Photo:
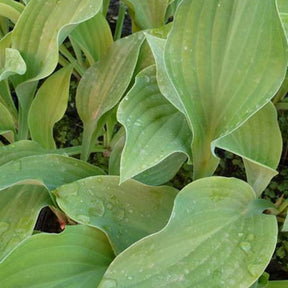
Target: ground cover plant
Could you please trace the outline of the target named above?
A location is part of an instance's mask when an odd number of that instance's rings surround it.
[[[0,271],[1,287],[227,287],[288,287],[288,277],[281,281],[271,281],[265,272],[277,245],[279,226],[283,237],[288,229],[286,214],[288,203],[284,196],[272,202],[266,198],[268,184],[274,182],[283,147],[277,112],[286,109],[288,51],[287,46],[287,1],[262,0],[162,1],[122,0],[113,35],[106,18],[110,0],[38,0],[22,1],[0,0],[0,240]],[[230,153],[243,160],[246,176],[244,180],[219,173],[220,153]],[[59,222],[58,233],[43,232],[36,223],[42,207],[49,207]],[[58,122],[69,119],[69,110],[76,107],[81,123],[71,128],[81,132],[81,139],[68,139]],[[120,37],[127,6],[132,23],[132,34]],[[178,169],[186,169],[191,177],[191,183],[176,183]]]

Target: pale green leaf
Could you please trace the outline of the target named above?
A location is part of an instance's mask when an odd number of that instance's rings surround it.
[[[58,155],[48,154],[50,155],[40,155],[30,156],[11,161],[1,166],[0,167],[0,189],[2,189],[11,186],[16,183],[26,180],[34,179],[42,181],[49,189],[53,189],[66,183],[69,183],[85,177],[105,174],[100,168],[74,158]]]
[[[9,85],[7,79],[0,82],[0,103],[2,103],[9,111],[15,122],[17,121],[17,111],[11,95]]]
[[[69,217],[78,222],[95,226],[106,232],[111,242],[113,249],[117,254],[138,240],[150,234],[158,231],[166,225],[172,210],[173,204],[177,191],[176,189],[168,186],[157,187],[147,186],[134,180],[130,180],[120,185],[118,176],[97,176],[80,180],[58,188],[53,192],[59,206]]]
[[[288,286],[288,281],[286,280],[284,281],[269,281],[268,287],[266,288],[287,288]]]
[[[9,256],[0,266],[0,277],[2,287],[9,288],[19,288],[36,287],[47,288],[58,287],[81,288],[96,288],[105,271],[114,257],[112,250],[106,237],[103,232],[95,228],[81,225],[75,225],[73,226],[67,226],[64,232],[60,234],[38,234],[33,236],[24,242],[15,250]]]
[[[32,139],[37,142],[41,144],[44,148],[49,149],[55,149],[56,145],[53,136],[53,130],[54,124],[62,118],[65,112],[67,106],[69,95],[69,91],[70,77],[72,72],[73,66],[67,66],[59,70],[50,76],[42,85],[38,91],[35,98],[32,103],[30,109],[28,119],[29,126]]]
[[[185,114],[185,112],[182,101],[178,96],[177,92],[175,88],[169,79],[168,75],[165,69],[164,55],[164,51],[166,40],[161,38],[164,36],[158,33],[159,30],[154,30],[154,34],[157,33],[157,37],[147,33],[145,33],[146,38],[150,46],[154,56],[156,62],[157,68],[157,81],[161,92],[163,96],[165,96],[167,100],[171,102],[178,110]]]
[[[288,232],[288,215],[287,215],[284,222],[282,229],[283,232]]]
[[[18,75],[13,77],[13,82],[16,87],[16,91],[19,102],[19,108],[20,112],[19,121],[19,139],[27,139],[28,135],[28,120],[27,122],[28,113],[35,91],[36,81],[45,77],[52,73],[56,66],[58,61],[58,46],[66,37],[76,25],[94,16],[99,10],[102,4],[102,0],[84,0],[80,1],[76,0],[53,0],[49,1],[43,0],[31,0],[25,8],[16,24],[12,34],[11,44],[13,48],[19,51],[27,66],[27,72],[22,76]]]
[[[13,31],[11,40],[12,44],[12,48],[19,50],[27,65],[27,71],[24,76],[19,76],[16,82],[19,83],[26,81],[38,80],[47,76],[53,71],[57,64],[58,58],[58,42],[62,42],[67,34],[67,28],[71,28],[76,25],[92,17],[98,12],[101,7],[102,1],[84,0],[80,1],[76,0],[53,0],[49,1],[43,0],[30,0],[20,17]]]
[[[186,157],[190,155],[190,144],[192,140],[192,134],[187,125],[185,117],[168,102],[161,94],[158,87],[155,72],[155,66],[150,66],[139,73],[136,79],[135,84],[122,101],[119,106],[117,118],[124,125],[126,132],[126,143],[122,154],[120,170],[121,182],[125,181],[158,164],[166,158],[174,153],[184,153]],[[182,163],[186,159],[180,156]],[[180,165],[175,163],[178,169]]]
[[[0,263],[4,257],[22,241],[32,235],[33,230],[40,210],[44,207],[52,204],[48,191],[44,186],[38,185],[15,185],[0,192],[0,237],[1,241],[0,250]]]
[[[22,12],[24,8],[23,4],[20,3],[16,1],[8,0],[1,0],[0,3],[0,15],[9,19],[14,23],[16,23]]]
[[[23,141],[18,141],[12,144],[8,145],[6,145],[0,148],[0,166],[1,166],[13,160],[15,160],[23,157],[35,155],[40,154],[48,154],[49,151],[48,151],[44,149],[37,143],[32,141],[26,140],[21,140]]]
[[[125,2],[130,9],[131,16],[134,22],[138,28],[143,30],[148,29],[160,27],[164,25],[166,11],[168,7],[170,0],[148,0],[144,1],[140,0],[123,0],[124,4]]]
[[[6,134],[5,135],[6,139],[7,138],[10,143],[13,142],[14,142],[14,136],[15,130],[14,121],[12,116],[6,107],[0,102],[0,135]]]
[[[214,142],[213,145],[241,156],[244,160],[248,182],[254,189],[259,196],[262,193],[269,183],[270,181],[277,173],[276,169],[280,161],[282,149],[282,139],[277,118],[277,111],[272,103],[268,103],[239,128],[230,134]]]
[[[274,1],[264,0],[241,0],[197,1],[183,0],[178,7],[171,32],[169,34],[165,48],[164,56],[166,68],[169,78],[173,84],[184,107],[187,119],[193,129],[193,157],[194,177],[197,178],[212,174],[218,165],[219,159],[215,157],[211,151],[211,141],[228,134],[238,127],[263,106],[268,103],[279,88],[286,72],[287,62],[287,42]]]
[[[90,65],[94,64],[100,58],[106,53],[108,49],[113,43],[113,39],[111,31],[108,23],[104,16],[100,12],[92,18],[78,25],[72,32],[69,37],[73,40],[80,45],[81,49],[84,51],[85,55],[89,61]],[[90,36],[93,35],[93,37]]]
[[[277,242],[277,222],[275,216],[262,214],[257,211],[251,211],[251,202],[255,201],[256,197],[255,193],[247,183],[234,178],[211,177],[198,180],[188,185],[177,195],[171,217],[166,227],[162,230],[137,242],[115,258],[105,274],[98,288],[118,287],[125,288],[133,287],[137,288],[158,287],[188,288],[193,287],[250,287],[260,276],[269,262]]]
[[[98,121],[105,113],[113,108],[119,102],[130,82],[135,68],[140,48],[145,38],[141,32],[119,40],[114,43],[104,57],[103,57],[86,71],[81,80],[77,89],[76,102],[77,110],[84,124],[83,149],[82,158],[86,160],[89,156],[90,146],[93,140],[93,134],[96,130]]]
[[[7,78],[11,75],[17,74],[22,75],[26,72],[26,65],[18,50],[10,48],[6,48],[5,51],[5,62],[4,69],[0,69],[0,81],[1,81]]]

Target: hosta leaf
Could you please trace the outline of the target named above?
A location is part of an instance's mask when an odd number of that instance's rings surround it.
[[[64,114],[66,109],[69,96],[69,90],[70,78],[72,71],[72,66],[66,66],[49,77],[40,88],[37,93],[35,99],[34,99],[30,108],[28,121],[32,139],[37,142],[41,144],[44,148],[49,149],[55,149],[56,147],[53,136],[53,130],[54,124],[62,118]]]
[[[267,288],[286,288],[288,284],[288,281],[269,281]]]
[[[19,3],[15,1],[9,0],[1,0],[0,3],[0,15],[9,19],[14,23],[16,23],[18,19],[24,8],[23,4]]]
[[[258,209],[254,210],[253,202],[256,198],[255,193],[247,183],[234,178],[211,177],[198,180],[188,185],[177,195],[171,217],[166,227],[161,231],[139,241],[119,255],[109,267],[104,276],[99,288],[123,287],[127,288],[132,287],[142,288],[151,287],[196,287],[250,287],[260,276],[269,262],[274,250],[277,239],[277,222],[275,216],[262,214]]]
[[[21,141],[16,141],[15,143],[8,145],[6,145],[0,148],[0,166],[1,166],[10,161],[18,159],[23,157],[35,155],[40,154],[48,154],[49,152],[41,147],[37,142],[35,142],[27,140],[23,140]]]
[[[194,177],[197,178],[212,174],[220,161],[211,153],[211,141],[228,134],[238,127],[263,106],[268,103],[280,86],[286,72],[287,62],[287,43],[274,1],[254,0],[256,1],[245,0],[241,1],[233,0],[197,1],[183,0],[178,7],[172,29],[167,39],[164,55],[167,73],[177,92],[185,109],[186,116],[193,129],[193,157]],[[263,42],[268,44],[263,46]]]
[[[157,80],[159,87],[160,90],[163,96],[173,105],[180,111],[185,114],[185,110],[182,102],[178,95],[165,70],[164,53],[164,51],[166,40],[152,35],[147,33],[145,33],[146,38],[151,48],[156,62],[157,68]]]
[[[101,175],[105,173],[99,168],[77,159],[59,155],[49,154],[51,155],[40,155],[30,156],[11,161],[1,166],[0,167],[0,189],[11,186],[16,183],[25,180],[34,179],[42,181],[49,189],[53,189],[61,185],[75,181],[79,179],[94,175]]]
[[[28,134],[28,123],[27,121],[28,113],[33,97],[36,84],[26,82],[36,81],[45,77],[52,73],[56,66],[58,61],[58,46],[75,26],[75,25],[84,21],[92,17],[98,12],[101,7],[102,1],[85,0],[81,1],[75,0],[53,0],[49,1],[43,0],[31,0],[26,7],[18,20],[12,33],[11,43],[13,48],[18,50],[23,58],[27,66],[27,72],[22,76],[18,75],[13,77],[14,83],[19,101],[20,116],[19,119],[19,139],[26,139]]]
[[[150,66],[138,74],[135,84],[122,101],[118,110],[118,121],[124,125],[126,132],[126,142],[124,150],[122,154],[120,170],[121,182],[125,181],[158,164],[166,158],[174,153],[184,153],[187,157],[190,152],[189,150],[192,136],[183,114],[176,110],[161,94],[158,87],[155,73],[155,66]],[[186,159],[180,156],[183,162]]]
[[[98,12],[101,7],[102,1],[84,0],[80,2],[76,0],[53,0],[49,1],[43,0],[31,0],[22,13],[12,33],[12,48],[19,50],[27,65],[27,72],[22,76],[18,76],[17,83],[29,80],[35,80],[43,78],[47,76],[53,71],[57,64],[58,58],[58,42],[62,42],[67,34],[67,26],[75,25],[84,21],[92,17]]]
[[[287,215],[284,222],[282,229],[283,232],[288,232],[288,215]]]
[[[33,229],[35,225],[39,211],[45,206],[52,204],[48,191],[44,186],[38,185],[15,185],[0,192],[0,236],[1,240],[0,251],[0,261],[13,249],[22,241],[26,238],[32,235]]]
[[[269,183],[270,181],[277,173],[276,169],[280,160],[282,149],[282,138],[277,119],[277,111],[272,103],[268,103],[239,128],[230,134],[216,141],[213,145],[241,156],[244,160],[248,182],[254,189],[259,196],[262,193]]]
[[[146,1],[136,0],[123,0],[131,10],[132,14],[132,18],[134,22],[139,29],[147,29],[160,27],[164,25],[166,10],[169,4],[170,0],[150,0]]]
[[[93,288],[97,286],[101,279],[103,274],[114,257],[112,250],[106,237],[103,232],[95,228],[79,225],[67,226],[64,232],[60,234],[48,234],[44,233],[35,235],[21,244],[0,266],[0,271],[1,285],[6,288],[12,288],[17,287],[21,288],[34,287],[49,288],[53,287],[86,288]]]
[[[9,134],[6,136],[10,143],[14,141],[14,136],[15,130],[13,118],[12,116],[6,107],[0,102],[0,134]]]
[[[15,105],[11,96],[11,95],[8,82],[7,80],[4,80],[0,82],[0,103],[2,103],[9,111],[15,122],[16,122],[17,116],[17,111],[15,107]]]
[[[89,155],[90,145],[100,117],[113,108],[119,101],[123,95],[129,84],[135,68],[140,48],[144,39],[143,34],[137,33],[119,40],[114,43],[104,57],[88,69],[83,76],[79,84],[77,91],[76,100],[77,110],[84,124],[83,149],[82,158],[87,159]]]
[[[288,36],[288,6],[287,1],[283,0],[276,0],[278,7],[280,13],[279,13],[284,27],[286,32],[286,36]]]
[[[167,186],[157,187],[147,186],[133,180],[127,181],[119,186],[119,176],[97,176],[80,180],[58,188],[53,192],[60,208],[70,217],[78,222],[95,226],[106,232],[116,253],[121,252],[133,243],[147,235],[158,231],[166,225],[172,210],[174,199],[178,190]]]
[[[17,74],[22,75],[26,72],[26,65],[18,50],[10,48],[6,48],[5,51],[5,62],[4,67],[0,69],[0,81],[1,81],[7,78],[11,75]]]
[[[113,43],[113,39],[111,31],[108,23],[104,16],[100,12],[92,18],[80,24],[74,29],[70,35],[70,38],[78,43],[83,51],[84,51],[85,55],[89,61],[90,65],[94,64],[94,63],[106,53],[108,49]],[[90,36],[93,35],[93,37]]]

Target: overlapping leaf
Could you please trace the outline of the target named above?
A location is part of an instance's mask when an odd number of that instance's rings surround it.
[[[262,193],[269,183],[270,181],[277,173],[276,169],[280,160],[282,149],[282,139],[280,130],[278,124],[277,115],[277,111],[272,103],[268,103],[239,128],[230,134],[214,142],[213,145],[234,153],[242,157],[245,165],[248,183],[252,186],[258,195]]]
[[[2,189],[11,186],[16,183],[26,180],[35,179],[44,183],[49,189],[53,189],[66,183],[69,183],[85,177],[105,174],[100,168],[76,159],[60,155],[47,154],[49,155],[38,155],[25,157],[11,161],[1,166],[0,167],[0,189]]]
[[[56,66],[58,61],[58,44],[63,42],[66,37],[76,25],[92,17],[98,12],[101,7],[102,1],[85,0],[80,2],[76,0],[53,0],[49,1],[43,0],[31,0],[25,8],[14,28],[11,41],[12,48],[18,50],[23,58],[27,66],[27,71],[23,76],[17,75],[13,79],[19,101],[19,108],[20,112],[19,119],[19,139],[26,139],[28,135],[28,125],[27,121],[28,113],[34,94],[37,83],[36,81],[47,76],[52,73]]]
[[[170,1],[168,0],[148,0],[144,1],[138,0],[123,0],[123,2],[127,4],[131,11],[132,17],[137,28],[142,30],[147,29],[160,27],[164,25],[165,17],[168,6]]]
[[[14,135],[15,131],[14,122],[12,117],[10,113],[6,107],[0,102],[0,135],[4,134],[9,141],[12,142],[14,141]]]
[[[123,124],[126,130],[126,142],[124,150],[122,154],[120,170],[121,182],[125,181],[158,164],[168,157],[177,152],[182,163],[180,165],[184,162],[186,157],[190,155],[190,145],[192,136],[185,119],[182,113],[176,110],[161,94],[157,84],[155,66],[150,66],[137,75],[135,84],[120,104],[118,111],[118,121]],[[174,175],[179,167],[179,163],[171,163],[170,169],[175,168]],[[186,155],[183,157],[179,156],[182,152]],[[170,180],[164,177],[164,181]],[[163,170],[164,176],[165,174],[165,170]]]
[[[85,55],[89,61],[90,65],[91,65],[104,55],[113,43],[113,39],[111,31],[108,23],[104,16],[99,12],[96,16],[78,25],[72,32],[69,37],[78,43],[83,51],[84,51]],[[93,37],[90,36],[93,35]]]
[[[0,251],[0,261],[13,249],[22,241],[28,237],[31,236],[37,219],[38,214],[42,207],[52,204],[48,191],[43,185],[15,185],[0,192],[0,236],[1,240]]]
[[[279,88],[285,75],[287,64],[287,43],[274,1],[254,1],[244,0],[239,2],[235,0],[195,1],[183,0],[176,11],[175,21],[166,43],[164,56],[167,73],[177,92],[179,98],[183,104],[187,118],[193,128],[193,155],[194,177],[197,178],[212,174],[218,164],[218,160],[211,152],[211,142],[216,139],[231,132],[238,127],[268,102]],[[268,44],[263,46],[263,42]]]
[[[53,287],[90,288],[97,287],[106,269],[114,257],[111,247],[104,233],[95,228],[81,225],[67,226],[64,232],[60,234],[38,234],[31,237],[14,250],[4,262],[0,264],[0,273],[1,285],[6,288],[25,287],[31,287],[35,286],[44,288]]]
[[[11,20],[14,23],[16,23],[24,8],[24,5],[16,1],[10,0],[1,0],[0,3],[0,15]]]
[[[69,95],[69,90],[70,78],[72,71],[72,66],[66,66],[60,70],[55,73],[47,79],[38,91],[36,96],[31,105],[29,112],[29,117],[28,119],[31,136],[33,140],[41,144],[43,148],[50,149],[55,149],[56,145],[53,136],[53,130],[54,124],[62,118],[65,112],[67,106]]]
[[[119,185],[119,176],[97,176],[80,180],[58,188],[53,192],[59,206],[69,217],[78,222],[95,226],[106,232],[116,253],[119,253],[138,240],[163,228],[166,224],[170,216],[177,190],[169,186],[155,187],[147,186],[133,180],[128,181]]]
[[[162,230],[137,242],[115,258],[105,274],[98,288],[135,287],[139,288],[154,287],[248,287],[254,283],[263,272],[269,262],[274,250],[277,239],[277,222],[275,216],[262,214],[258,207],[255,193],[247,183],[233,178],[211,177],[198,180],[188,185],[177,195],[172,215],[166,227]]]
[[[88,69],[83,76],[79,84],[77,91],[76,100],[77,110],[84,124],[83,149],[82,158],[87,159],[89,155],[91,142],[93,141],[93,134],[97,128],[97,124],[101,116],[102,116],[116,105],[122,97],[130,82],[137,62],[140,48],[144,39],[143,34],[137,33],[117,41],[112,46],[104,57]]]

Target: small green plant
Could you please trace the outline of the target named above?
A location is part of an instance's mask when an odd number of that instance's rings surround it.
[[[283,221],[283,231],[288,231],[287,200],[281,199],[274,204],[260,197],[276,173],[282,150],[282,140],[275,107],[284,109],[288,89],[287,76],[288,50],[285,26],[288,9],[286,2],[269,0],[157,1],[123,0],[114,38],[105,17],[110,0],[36,0],[24,1],[0,0],[0,191],[0,271],[1,287],[97,287],[101,288],[154,287],[287,287],[287,281],[270,281],[264,272],[271,259],[277,243],[278,228],[277,217]],[[243,158],[247,182],[236,178],[214,175],[220,161],[215,151],[216,147]],[[56,122],[69,119],[67,104],[75,106],[83,125],[81,146],[58,125],[56,136],[53,132]],[[63,231],[58,234],[33,231],[40,211],[46,205],[54,212]],[[193,181],[179,191],[169,182],[182,167]],[[133,34],[120,38],[126,4],[132,20]],[[284,248],[276,253],[280,258]]]

